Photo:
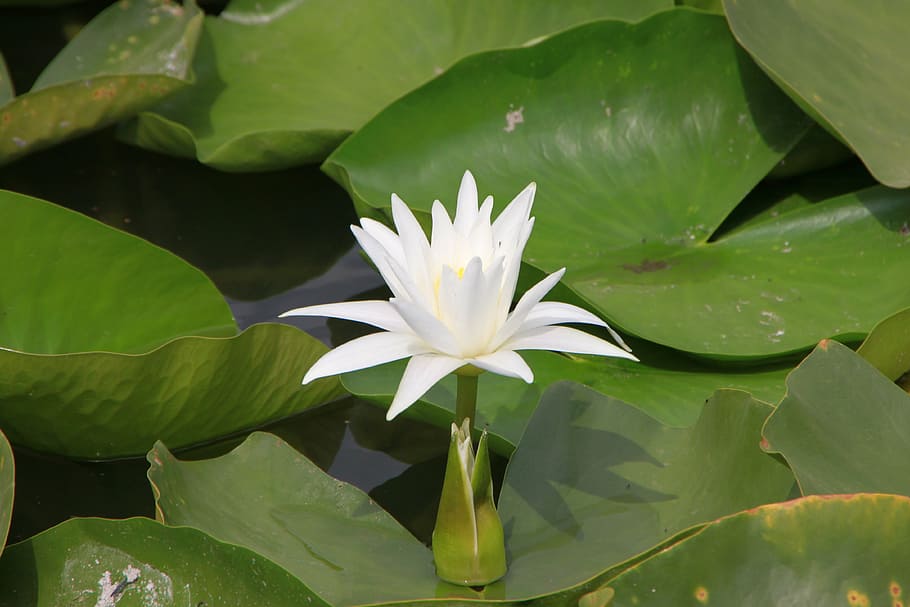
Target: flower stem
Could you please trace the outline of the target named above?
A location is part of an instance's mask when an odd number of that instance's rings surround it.
[[[475,415],[478,385],[478,375],[467,375],[457,374],[457,386],[455,423],[460,427],[466,417],[471,420],[471,427],[475,422]]]

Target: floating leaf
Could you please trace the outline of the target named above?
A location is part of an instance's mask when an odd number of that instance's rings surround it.
[[[879,0],[869,3],[859,3],[848,0],[774,0],[767,2],[725,0],[724,6],[732,31],[742,45],[787,92],[819,121],[849,144],[881,182],[893,187],[910,187],[910,168],[905,160],[910,143],[910,91],[903,83],[910,81],[910,67],[905,59],[910,53],[910,43],[904,25],[910,18],[910,5]]]
[[[906,457],[910,444],[906,430],[910,425],[910,397],[860,356],[839,343],[825,340],[792,372],[787,381],[787,395],[768,420],[763,431],[768,450],[781,453],[793,470],[804,495],[867,492],[877,492],[910,495],[910,469]]]
[[[189,67],[204,16],[192,0],[181,6],[168,0],[123,0],[99,13],[51,63],[39,77],[30,92],[8,100],[0,109],[0,164],[26,154],[130,116],[189,83]]]
[[[910,307],[897,313],[883,320],[877,324],[859,348],[857,352],[884,375],[893,381],[899,378],[910,370]]]
[[[164,607],[190,606],[199,607],[229,604],[260,607],[309,605],[327,607],[303,585],[275,564],[244,548],[222,544],[194,529],[165,527],[145,517],[123,520],[73,519],[9,548],[0,560],[0,607],[58,607],[64,605],[94,605],[98,607],[112,607],[116,604]]]
[[[850,496],[814,496],[779,504],[766,505],[717,521],[696,534],[614,578],[604,587],[613,591],[613,599],[604,603],[612,607],[661,605],[846,605],[852,607],[905,604],[910,588],[910,577],[902,564],[910,560],[910,545],[905,541],[910,533],[910,501],[906,497],[887,495],[854,495]]]
[[[510,558],[510,572],[505,584],[510,597],[514,586],[531,595],[596,579],[599,575],[690,527],[742,509],[785,498],[794,480],[789,470],[759,450],[760,427],[771,407],[740,391],[720,390],[709,401],[694,428],[668,428],[631,406],[574,384],[564,383],[549,388],[510,462],[498,506],[507,533],[506,543]]]
[[[256,0],[235,0],[217,17],[208,18],[194,67],[198,83],[143,115],[123,132],[126,139],[142,146],[180,156],[193,157],[218,168],[233,171],[269,170],[322,160],[339,143],[385,105],[442,72],[462,56],[492,48],[519,45],[573,25],[599,18],[639,19],[673,4],[668,0],[587,0],[555,4],[546,0],[500,0],[496,2],[437,0],[372,0],[368,4],[319,0],[273,3],[264,7]]]
[[[878,319],[910,303],[902,278],[910,272],[910,259],[903,248],[910,240],[900,229],[910,218],[909,194],[878,188],[831,200],[714,241],[711,236],[739,202],[803,134],[810,123],[738,48],[721,17],[677,8],[633,25],[602,21],[570,30],[529,48],[486,53],[466,59],[445,74],[394,103],[344,143],[323,167],[350,191],[361,214],[375,214],[389,206],[389,192],[396,191],[417,210],[427,213],[433,199],[455,192],[463,168],[474,170],[482,193],[491,192],[502,204],[533,179],[538,185],[534,210],[537,220],[524,260],[547,273],[567,265],[566,283],[605,317],[630,333],[678,349],[723,358],[768,357],[801,350],[827,336],[862,336]]]
[[[507,471],[499,506],[506,531],[510,570],[505,579],[478,591],[440,583],[434,575],[431,552],[357,489],[330,477],[275,437],[257,433],[228,455],[209,461],[179,462],[160,443],[149,453],[150,475],[160,519],[169,524],[194,526],[226,542],[248,547],[288,569],[326,601],[338,607],[382,602],[428,599],[526,600],[554,595],[576,596],[582,589],[574,587],[691,526],[731,512],[784,497],[794,481],[788,469],[758,449],[759,427],[770,408],[741,392],[718,392],[693,430],[668,428],[636,409],[577,385],[563,384],[548,390]]]
[[[15,487],[15,463],[12,450],[4,434],[0,430],[0,554],[2,554],[6,541],[9,529],[13,507]]]
[[[488,373],[480,376],[476,428],[489,427],[491,448],[502,454],[509,454],[519,442],[543,392],[551,385],[561,380],[570,380],[587,385],[599,392],[632,404],[664,423],[673,426],[693,425],[701,413],[705,401],[717,388],[739,388],[753,393],[756,397],[769,402],[778,402],[784,393],[784,379],[790,366],[761,367],[752,369],[726,369],[702,364],[664,349],[642,344],[633,348],[643,362],[635,363],[615,358],[568,356],[550,352],[532,351],[521,352],[535,373],[535,383],[527,384],[519,380]],[[404,362],[397,362],[343,375],[342,382],[347,390],[356,395],[389,405],[403,373]],[[447,377],[438,383],[406,414],[443,427],[449,427],[454,414],[455,377]]]
[[[278,438],[268,434],[254,433],[239,447],[221,458],[181,463],[159,442],[149,454],[149,478],[156,496],[158,519],[170,525],[194,526],[223,541],[244,546],[276,562],[312,588],[323,600],[337,607],[421,597],[434,597],[437,585],[431,552],[359,489],[330,477]]]
[[[0,381],[0,424],[13,442],[36,450],[81,458],[98,459],[142,454],[160,438],[179,448],[212,439],[296,413],[341,396],[338,380],[332,377],[301,388],[298,380],[326,350],[324,345],[294,327],[273,323],[255,325],[233,338],[182,337],[142,355],[96,352],[52,356],[28,354],[0,349],[0,366],[5,369],[4,381]]]
[[[0,191],[0,270],[0,347],[24,352],[50,354],[95,351],[138,353],[147,351],[181,335],[231,336],[237,332],[228,304],[206,276],[167,251],[64,208],[12,192]]]

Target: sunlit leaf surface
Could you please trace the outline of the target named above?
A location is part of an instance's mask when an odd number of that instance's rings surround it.
[[[197,84],[139,117],[124,133],[125,138],[142,146],[181,156],[191,157],[224,170],[245,171],[281,168],[324,159],[343,139],[391,101],[441,73],[463,56],[486,49],[520,45],[574,25],[600,18],[639,19],[673,4],[667,0],[587,0],[555,3],[544,0],[457,0],[371,0],[367,2],[328,0],[261,2],[257,0],[235,0],[217,17],[207,18],[194,65]]]
[[[474,170],[481,193],[493,193],[501,207],[529,181],[536,181],[535,228],[524,259],[545,272],[568,266],[564,282],[604,316],[626,331],[674,348],[718,358],[770,357],[805,349],[825,337],[859,338],[883,317],[910,304],[903,277],[910,272],[909,194],[880,187],[829,200],[717,238],[711,236],[748,192],[804,133],[809,121],[737,46],[722,17],[680,9],[656,15],[634,25],[606,21],[573,29],[530,48],[482,54],[464,60],[446,74],[394,103],[348,140],[325,162],[324,169],[347,187],[362,214],[387,211],[391,191],[425,214],[436,197],[452,207],[462,170]]]

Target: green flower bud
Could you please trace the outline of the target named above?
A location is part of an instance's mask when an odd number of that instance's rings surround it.
[[[503,528],[494,504],[492,480],[486,430],[482,434],[475,457],[471,440],[471,420],[465,419],[460,428],[453,423],[445,477],[432,543],[438,578],[451,583],[466,586],[482,586],[500,579],[507,572]]]

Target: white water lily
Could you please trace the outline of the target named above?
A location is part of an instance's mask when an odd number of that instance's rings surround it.
[[[366,323],[385,330],[352,340],[326,353],[307,372],[302,383],[410,357],[387,416],[389,420],[401,413],[448,373],[476,373],[482,370],[533,382],[533,372],[516,351],[537,349],[637,359],[619,337],[604,321],[587,311],[568,303],[540,301],[563,277],[564,267],[535,284],[511,309],[523,252],[535,222],[530,213],[537,184],[531,183],[491,222],[493,199],[489,195],[479,207],[476,182],[468,170],[461,180],[454,222],[438,199],[432,206],[432,236],[428,239],[409,208],[395,193],[391,198],[393,220],[398,233],[367,217],[351,229],[360,245],[376,266],[394,296],[387,301],[358,301],[309,306],[284,312],[283,316],[327,316]],[[562,323],[583,323],[604,327],[624,349],[581,330],[556,325]]]

